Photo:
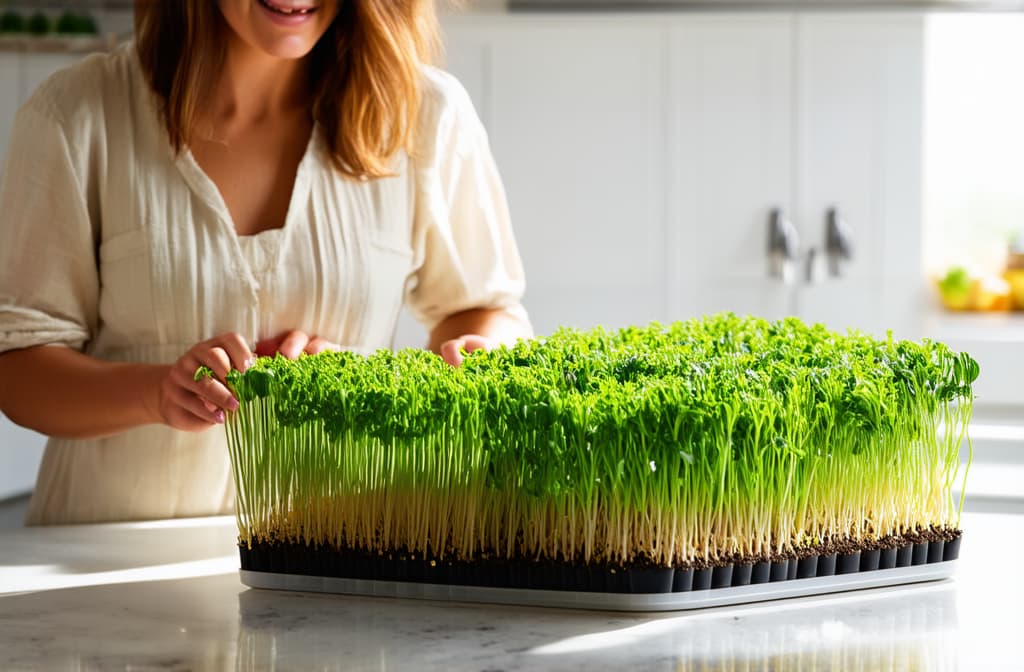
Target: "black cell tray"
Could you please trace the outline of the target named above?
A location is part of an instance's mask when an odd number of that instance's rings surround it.
[[[577,593],[639,594],[643,595],[711,591],[769,583],[796,582],[823,577],[880,572],[908,567],[946,563],[958,558],[962,536],[953,540],[912,544],[896,549],[860,551],[837,556],[833,554],[751,564],[731,564],[703,569],[646,567],[576,566],[562,563],[521,560],[487,560],[464,562],[417,557],[411,554],[372,555],[291,543],[254,543],[251,548],[240,544],[241,569],[246,572],[377,582],[388,582]]]

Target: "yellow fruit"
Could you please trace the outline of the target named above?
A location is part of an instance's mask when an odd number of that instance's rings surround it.
[[[982,279],[975,280],[972,290],[972,301],[974,310],[987,311],[1009,310],[1010,304],[1010,285],[1006,280],[996,277],[986,277]]]
[[[1024,310],[1024,269],[1011,269],[1004,272],[1004,279],[1008,285],[1011,299],[1014,308],[1018,310]]]

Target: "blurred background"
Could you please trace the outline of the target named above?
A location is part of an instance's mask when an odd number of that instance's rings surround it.
[[[616,326],[682,319],[725,310],[776,318],[788,315],[895,337],[940,339],[975,356],[982,366],[973,436],[976,460],[968,486],[968,509],[1024,511],[1024,88],[1019,83],[1024,47],[1024,2],[723,1],[490,1],[445,11],[446,67],[465,84],[485,124],[505,183],[529,284],[525,302],[539,334],[562,326]],[[42,80],[90,52],[106,50],[131,36],[131,2],[0,2],[0,152],[18,107]],[[44,439],[0,419],[0,525],[20,524],[21,508],[33,484]],[[405,315],[396,334],[396,346],[423,346],[427,335]]]

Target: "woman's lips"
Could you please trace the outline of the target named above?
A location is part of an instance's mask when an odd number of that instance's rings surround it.
[[[305,2],[290,2],[278,0],[260,0],[261,4],[274,11],[285,14],[304,13],[315,11],[317,7],[315,3]]]
[[[280,25],[291,26],[300,25],[311,19],[311,18],[319,8],[314,5],[307,4],[290,4],[278,1],[266,0],[258,0],[261,7],[274,22]]]

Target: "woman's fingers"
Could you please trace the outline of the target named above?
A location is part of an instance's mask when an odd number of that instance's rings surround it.
[[[209,378],[203,378],[198,381],[194,381],[186,388],[201,400],[207,401],[219,409],[231,411],[238,410],[238,401],[227,387],[222,383],[216,380]]]
[[[220,349],[227,355],[230,366],[239,371],[243,372],[251,366],[254,360],[254,356],[248,345],[242,337],[236,333],[229,333],[218,337],[209,342],[210,350]]]
[[[475,334],[469,334],[462,337],[463,341],[462,349],[469,353],[482,349],[487,350],[493,349],[497,345],[494,339]]]
[[[464,359],[462,351],[469,353],[481,349],[489,350],[495,347],[496,342],[490,338],[475,334],[467,334],[454,339],[448,340],[441,345],[440,353],[443,359],[453,366],[457,367],[461,365]]]
[[[304,349],[305,353],[312,355],[318,354],[325,351],[337,351],[341,350],[341,346],[319,337],[314,337],[309,341]]]
[[[200,418],[180,407],[175,405],[168,413],[165,419],[167,424],[176,429],[191,432],[196,432],[208,429],[215,424]]]
[[[224,381],[232,367],[232,362],[229,355],[224,348],[214,346],[207,350],[197,353],[196,358],[200,365],[204,365],[211,369],[217,379]]]
[[[222,424],[225,420],[225,411],[236,411],[239,403],[225,383],[231,369],[245,371],[253,362],[253,354],[244,339],[238,334],[230,333],[199,343],[179,358],[166,375],[160,385],[160,412],[166,423],[175,428],[187,431],[200,431],[216,424]],[[196,379],[195,374],[200,367],[206,367],[214,374]]]
[[[309,343],[311,339],[305,332],[299,331],[291,331],[286,334],[280,342],[276,350],[289,359],[296,359],[304,350]]]
[[[209,427],[216,423],[216,410],[208,410],[194,394],[172,382],[169,375],[161,384],[160,405],[161,414],[166,424],[174,428],[189,431],[200,431]],[[194,404],[199,403],[198,409]]]
[[[257,342],[255,348],[255,355],[259,357],[273,357],[278,351],[281,337],[266,339]]]
[[[198,399],[207,401],[212,404],[218,409],[231,410],[237,410],[238,402],[225,384],[215,378],[205,377],[195,380],[194,371],[199,366],[194,366],[186,360],[172,369],[170,376],[172,382],[176,388],[185,391]]]
[[[195,345],[182,355],[161,380],[158,396],[161,416],[166,424],[183,431],[200,431],[225,422],[227,411],[236,411],[240,405],[225,382],[232,369],[245,372],[254,362],[254,354],[244,339],[237,333],[227,333]],[[290,359],[297,359],[302,353],[315,354],[328,350],[341,350],[340,346],[322,338],[310,336],[303,331],[292,330],[274,338],[261,341],[255,345],[256,354],[263,356],[279,353]],[[455,347],[455,354],[461,363],[458,347],[465,347],[470,351],[482,346],[471,337]],[[203,366],[212,372],[213,376],[201,376],[196,381],[196,373]]]
[[[255,354],[259,356],[273,356],[278,353],[290,359],[295,359],[303,353],[314,355],[327,350],[342,350],[341,346],[325,339],[310,335],[303,331],[293,330],[278,335],[272,338],[261,340],[256,345]]]
[[[453,339],[445,342],[441,345],[440,354],[443,359],[449,364],[455,367],[460,366],[463,360],[460,350],[462,339]]]
[[[219,408],[213,411],[208,409],[201,398],[185,389],[179,387],[173,396],[173,400],[178,407],[187,412],[193,416],[210,424],[216,423],[222,424],[225,418],[224,411]]]

